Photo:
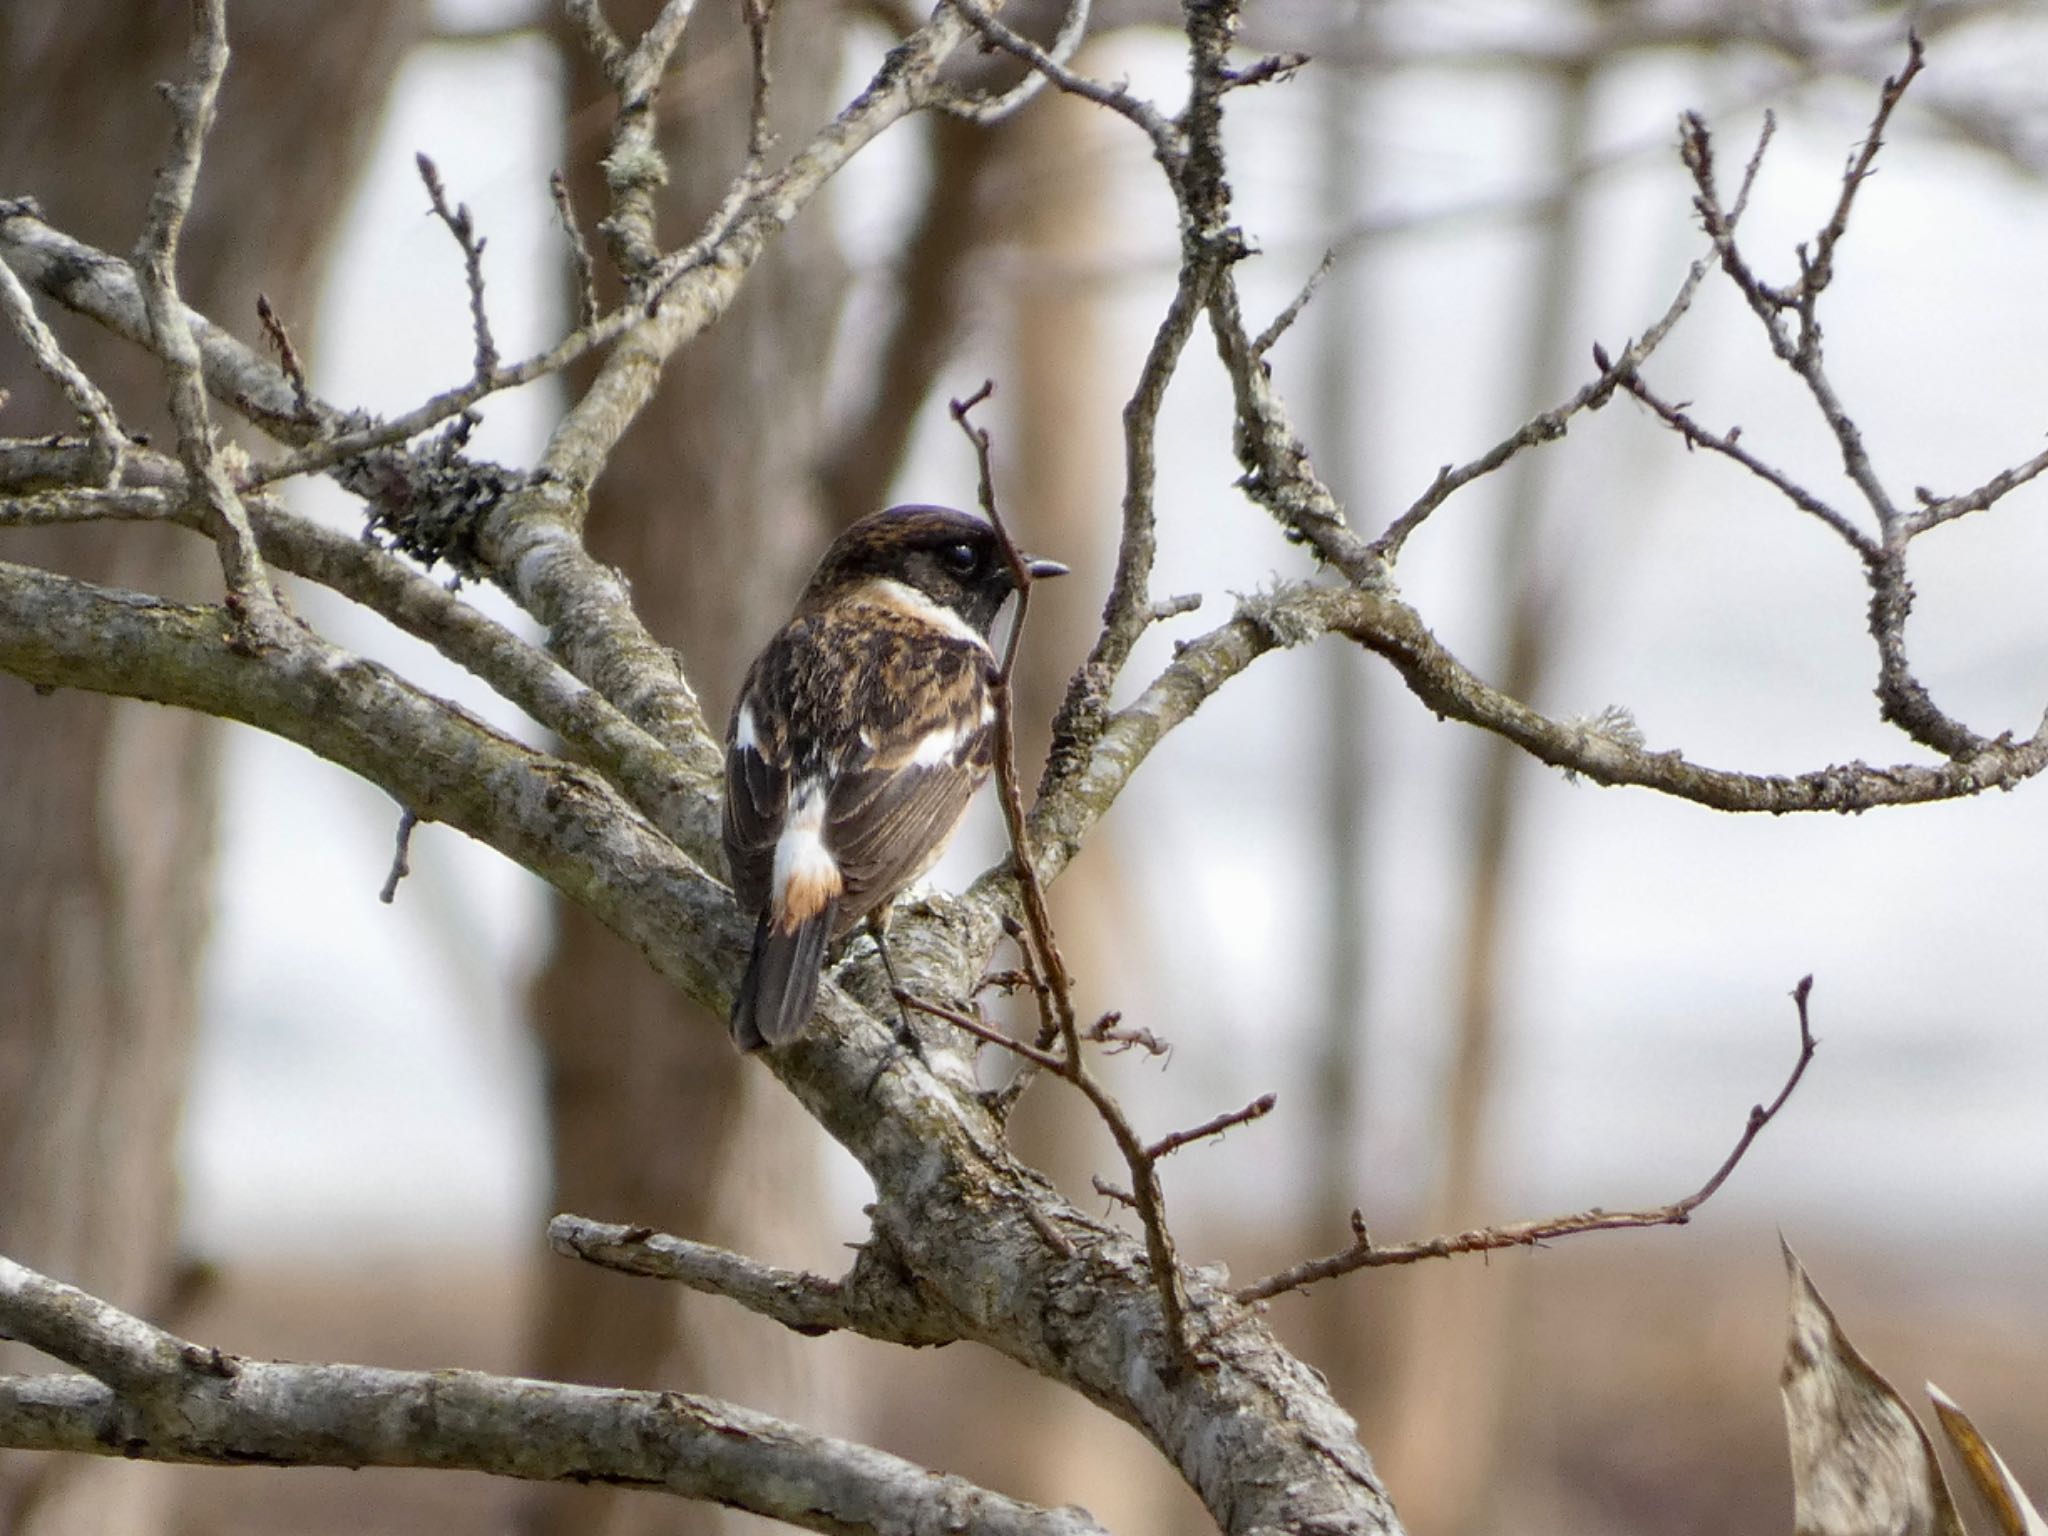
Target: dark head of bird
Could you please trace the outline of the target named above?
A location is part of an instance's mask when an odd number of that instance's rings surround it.
[[[801,607],[810,608],[871,581],[894,581],[953,614],[983,637],[1017,583],[994,528],[978,515],[935,505],[901,505],[867,515],[847,527],[827,550],[806,589]],[[1067,568],[1057,562],[1026,556],[1025,565],[1033,579],[1066,574]]]

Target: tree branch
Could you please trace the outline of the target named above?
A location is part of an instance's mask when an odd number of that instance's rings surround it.
[[[0,1329],[96,1376],[0,1376],[0,1447],[219,1465],[418,1467],[639,1488],[712,1501],[834,1535],[921,1536],[933,1530],[971,1530],[997,1536],[1099,1536],[1101,1528],[1080,1509],[1039,1509],[861,1445],[823,1436],[746,1408],[695,1394],[613,1390],[452,1370],[421,1372],[245,1359],[185,1342],[87,1295],[0,1257]]]
[[[551,1219],[547,1235],[556,1252],[623,1273],[672,1280],[701,1293],[724,1297],[799,1334],[814,1335],[843,1330],[902,1345],[921,1346],[953,1343],[961,1334],[918,1294],[908,1275],[882,1257],[882,1246],[872,1242],[861,1249],[852,1274],[844,1280],[775,1268],[741,1254],[638,1227],[605,1224],[566,1214]]]
[[[1234,1299],[1250,1304],[1360,1269],[1413,1263],[1421,1260],[1516,1247],[1534,1247],[1586,1232],[1687,1224],[1695,1210],[1718,1192],[1765,1127],[1777,1116],[1799,1084],[1818,1047],[1809,1024],[1808,1003],[1813,978],[1808,975],[1793,990],[1801,1045],[1794,1067],[1771,1103],[1752,1107],[1739,1140],[1705,1183],[1693,1192],[1663,1207],[1614,1213],[1597,1207],[1578,1213],[1473,1230],[1395,1246],[1375,1245],[1360,1213],[1352,1212],[1353,1243],[1336,1254],[1298,1264],[1234,1293]]]
[[[163,88],[175,119],[171,152],[157,177],[144,229],[132,258],[153,348],[164,369],[168,403],[192,489],[204,507],[236,612],[249,629],[245,641],[280,644],[287,621],[278,607],[237,490],[217,460],[206,400],[199,346],[176,286],[175,273],[179,238],[194,195],[205,139],[212,126],[216,99],[228,60],[224,0],[191,0],[194,32],[188,55],[189,80]]]
[[[105,487],[119,484],[127,437],[119,425],[113,406],[97,385],[63,350],[35,310],[32,299],[9,266],[0,261],[0,310],[27,350],[34,365],[60,388],[87,430],[93,450],[92,480]]]

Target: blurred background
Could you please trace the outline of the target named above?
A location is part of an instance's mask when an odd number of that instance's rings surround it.
[[[1054,895],[1082,1000],[1172,1041],[1168,1059],[1118,1067],[1127,1106],[1156,1135],[1277,1090],[1279,1110],[1166,1169],[1184,1252],[1246,1279],[1344,1243],[1353,1206],[1388,1240],[1596,1205],[1660,1205],[1699,1185],[1793,1064],[1792,985],[1810,971],[1821,1056],[1788,1109],[1692,1226],[1344,1280],[1272,1306],[1276,1326],[1334,1381],[1417,1533],[1773,1531],[1791,1523],[1776,1377],[1785,1297],[1775,1233],[1796,1245],[1863,1351],[1909,1395],[1930,1375],[1966,1405],[2038,1496],[2048,1485],[2047,789],[1853,818],[1750,820],[1564,778],[1424,709],[1370,656],[1329,646],[1263,659],[1161,748]],[[254,733],[0,685],[0,1250],[227,1350],[502,1370],[726,1394],[1137,1533],[1191,1528],[1201,1511],[1135,1435],[999,1359],[784,1337],[750,1316],[548,1256],[540,1233],[552,1210],[646,1223],[836,1273],[864,1229],[860,1171],[621,947],[490,853],[427,825],[394,906],[380,906],[397,808],[336,770]],[[1568,393],[1660,313],[1703,246],[1674,144],[1680,111],[1705,114],[1731,180],[1772,109],[1778,126],[1742,237],[1767,277],[1790,277],[1915,23],[1930,54],[1856,214],[1824,312],[1834,375],[1895,495],[1963,490],[2041,446],[2048,333],[2048,22],[2033,5],[1267,2],[1248,8],[1247,45],[1316,55],[1298,80],[1230,97],[1233,186],[1256,257],[1240,270],[1256,327],[1335,249],[1332,274],[1273,357],[1281,389],[1358,527],[1376,533],[1432,480]],[[893,498],[971,502],[974,465],[943,407],[989,378],[1004,506],[1029,543],[1076,568],[1033,609],[1027,711],[1042,722],[1088,643],[1112,567],[1122,471],[1118,416],[1172,286],[1175,220],[1142,137],[1106,114],[1048,95],[993,131],[926,119],[884,136],[798,224],[718,327],[686,352],[603,482],[591,532],[718,714],[834,525]],[[594,228],[611,103],[556,17],[514,0],[231,3],[235,57],[183,263],[188,299],[249,339],[266,291],[332,402],[395,411],[467,376],[471,347],[459,254],[428,210],[411,159],[423,150],[477,216],[500,351],[536,351],[569,323],[569,268],[547,185],[557,167]],[[1442,639],[1482,674],[1558,717],[1628,706],[1653,747],[1752,772],[1917,758],[1876,716],[1860,571],[1839,539],[1621,400],[1449,502],[1409,544],[1399,581]],[[89,1465],[0,1452],[0,1529],[27,1533],[692,1532],[749,1521],[652,1497],[403,1472],[218,1471]],[[60,228],[118,251],[133,244],[166,125],[150,83],[181,68],[183,9],[81,0],[0,12],[0,194],[34,193]],[[1915,661],[1935,696],[1976,730],[2031,732],[2048,697],[2048,494],[2031,488],[1916,545]],[[1206,600],[1147,639],[1130,689],[1246,592],[1309,568],[1233,487],[1228,385],[1198,333],[1162,423],[1158,592]],[[1843,507],[1855,504],[1830,438],[1735,296],[1712,277],[1647,378]],[[670,244],[686,239],[741,159],[747,68],[734,7],[703,5],[669,85]],[[781,0],[777,126],[791,147],[860,87],[898,22],[892,6]],[[127,528],[5,537],[4,555],[158,591],[211,593],[210,551]],[[1142,0],[1109,0],[1080,64],[1172,107],[1184,92],[1173,17]],[[1080,1200],[1115,1157],[1084,1111],[1043,1084],[1019,1111],[1019,1147]],[[308,620],[519,732],[534,728],[377,621],[302,589]],[[562,400],[544,386],[488,402],[476,450],[530,464]],[[52,315],[137,426],[152,425],[153,371]],[[11,346],[0,348],[9,436],[67,425]],[[957,888],[999,854],[987,804],[935,878]],[[318,484],[298,504],[350,528],[358,510]]]

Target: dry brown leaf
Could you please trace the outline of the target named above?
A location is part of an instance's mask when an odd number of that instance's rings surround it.
[[[1795,1488],[1796,1536],[1965,1536],[1928,1437],[1898,1394],[1855,1350],[1788,1245],[1783,1247],[1792,1285],[1789,1338],[1781,1380]]]
[[[2002,1536],[2048,1536],[2048,1525],[2001,1459],[1958,1405],[1930,1381],[1925,1387],[1936,1408],[1938,1421],[1982,1500],[1997,1523]]]

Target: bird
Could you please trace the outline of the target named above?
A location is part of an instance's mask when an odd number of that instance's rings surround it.
[[[755,922],[751,954],[730,1015],[733,1038],[743,1052],[785,1044],[801,1033],[813,1013],[827,947],[866,921],[877,931],[892,899],[937,862],[994,762],[996,660],[989,639],[994,620],[1018,583],[1003,540],[988,519],[944,506],[907,503],[869,514],[850,524],[829,544],[785,625],[769,640],[744,677],[726,730],[722,841],[734,893]],[[1059,561],[1024,557],[1026,580],[1067,574]]]

